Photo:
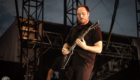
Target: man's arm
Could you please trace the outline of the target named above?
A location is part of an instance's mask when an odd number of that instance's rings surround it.
[[[86,45],[86,43],[84,39],[82,37],[82,40],[80,40],[79,37],[76,41],[76,43],[77,45],[85,50],[95,53],[101,53],[102,51],[102,41],[99,41],[94,44],[94,46],[90,46]]]
[[[95,43],[94,46],[86,46],[85,50],[87,50],[94,53],[101,53],[102,51],[102,41],[99,41]]]
[[[51,76],[53,73],[54,72],[53,69],[49,69],[48,73],[47,78],[46,80],[51,80]]]
[[[69,54],[69,49],[68,51],[69,45],[68,43],[65,43],[62,49],[63,56],[64,55]]]

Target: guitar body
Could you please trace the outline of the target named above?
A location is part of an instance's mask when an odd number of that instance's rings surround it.
[[[65,55],[63,55],[62,64],[62,68],[60,69],[65,69],[65,67],[68,63],[70,58],[72,57],[70,56],[74,53],[73,52],[72,50],[69,54]]]

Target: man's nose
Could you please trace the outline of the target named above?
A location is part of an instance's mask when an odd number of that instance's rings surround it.
[[[83,15],[80,15],[80,18],[83,18]]]

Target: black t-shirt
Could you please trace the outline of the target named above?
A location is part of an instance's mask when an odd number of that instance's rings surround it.
[[[74,53],[72,57],[71,56],[72,60],[72,63],[76,65],[78,64],[81,65],[79,64],[84,64],[85,62],[85,64],[89,63],[94,65],[96,54],[97,53],[94,53],[87,51],[83,49],[78,46],[76,46],[74,50]],[[82,26],[78,24],[72,27],[69,33],[69,34],[66,39],[66,43],[69,43],[71,47],[72,44],[73,46],[73,44],[77,38],[78,38],[82,31],[87,29],[88,27],[92,25],[92,23],[90,20],[86,25],[82,25]],[[102,41],[102,36],[101,31],[99,27],[97,27],[91,30],[86,34],[84,38],[87,45],[89,46],[93,46],[96,42],[101,41]],[[80,30],[79,27],[82,27]]]
[[[59,80],[67,80],[66,73],[66,69],[64,70],[61,69],[62,65],[62,58],[64,57],[60,56],[62,57],[58,57],[53,64],[51,68],[55,71],[58,71],[59,73]]]

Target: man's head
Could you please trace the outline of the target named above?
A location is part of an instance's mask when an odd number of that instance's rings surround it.
[[[78,21],[83,25],[87,24],[89,20],[89,8],[85,5],[82,5],[78,6],[76,10],[77,16]]]

